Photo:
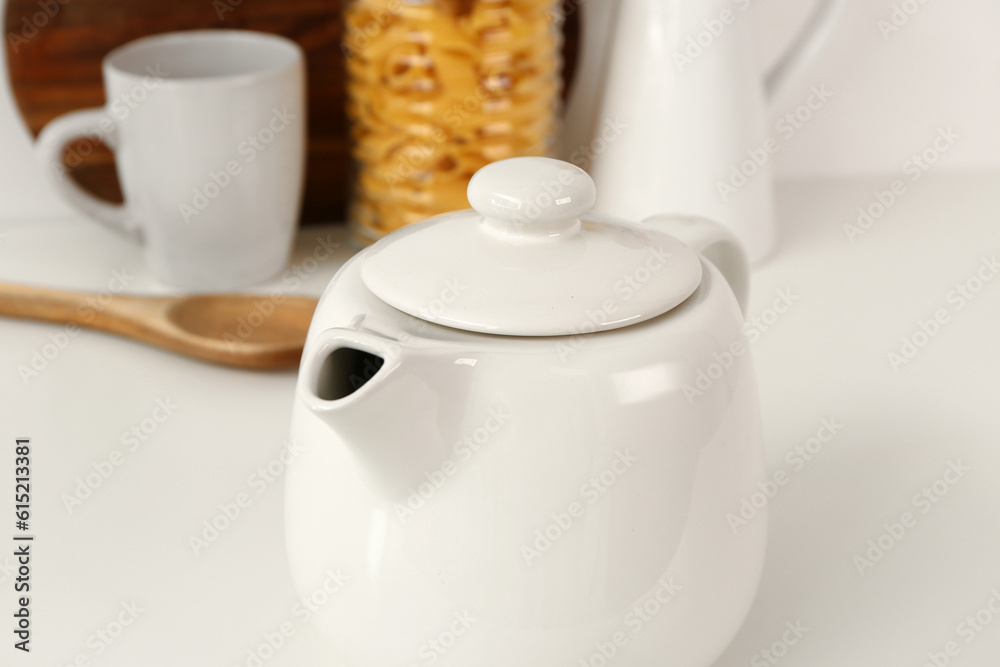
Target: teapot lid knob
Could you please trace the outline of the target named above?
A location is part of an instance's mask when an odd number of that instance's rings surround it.
[[[471,206],[481,215],[488,230],[513,240],[550,240],[563,239],[576,235],[581,229],[580,217],[589,212],[596,202],[596,188],[592,179],[585,171],[570,163],[544,157],[521,157],[495,162],[484,167],[474,175],[469,184],[467,194]]]

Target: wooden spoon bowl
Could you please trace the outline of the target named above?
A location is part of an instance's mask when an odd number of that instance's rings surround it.
[[[292,368],[298,365],[308,329],[317,303],[315,298],[234,294],[173,297],[147,297],[115,295],[104,306],[91,294],[60,291],[17,285],[0,284],[0,315],[60,323],[70,323],[131,338],[200,360],[236,367],[260,369]]]

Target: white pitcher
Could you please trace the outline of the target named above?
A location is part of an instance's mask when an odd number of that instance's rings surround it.
[[[774,248],[775,232],[772,198],[772,162],[784,136],[767,128],[765,101],[775,96],[817,50],[832,27],[844,0],[822,0],[799,38],[772,70],[764,75],[757,56],[753,0],[582,0],[583,20],[580,64],[569,103],[559,156],[589,171],[601,194],[594,210],[640,220],[661,213],[704,216],[722,222],[741,240],[751,261],[760,261]]]

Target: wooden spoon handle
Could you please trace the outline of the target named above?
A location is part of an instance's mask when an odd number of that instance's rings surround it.
[[[9,284],[0,284],[0,315],[60,323],[74,323],[83,324],[83,311],[86,307],[86,295],[69,292]]]
[[[149,310],[151,306],[158,305],[161,309],[164,299],[137,299],[118,295],[114,296],[90,293],[81,293],[11,284],[0,283],[0,315],[57,323],[71,323],[86,327],[128,335],[139,315],[138,310]]]

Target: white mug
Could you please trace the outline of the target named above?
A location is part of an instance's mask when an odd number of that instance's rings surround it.
[[[217,291],[253,284],[277,275],[287,263],[301,204],[304,175],[306,117],[304,55],[296,43],[276,35],[236,30],[207,30],[159,34],[134,41],[111,51],[103,60],[106,107],[71,112],[52,121],[37,138],[36,154],[67,202],[88,216],[142,241],[150,268],[164,280],[197,291]],[[60,158],[67,143],[83,137],[95,137],[113,149],[124,198],[122,206],[104,202],[81,189],[68,176]],[[71,167],[79,163],[80,156],[71,151],[66,160]],[[92,145],[83,143],[80,154]]]

